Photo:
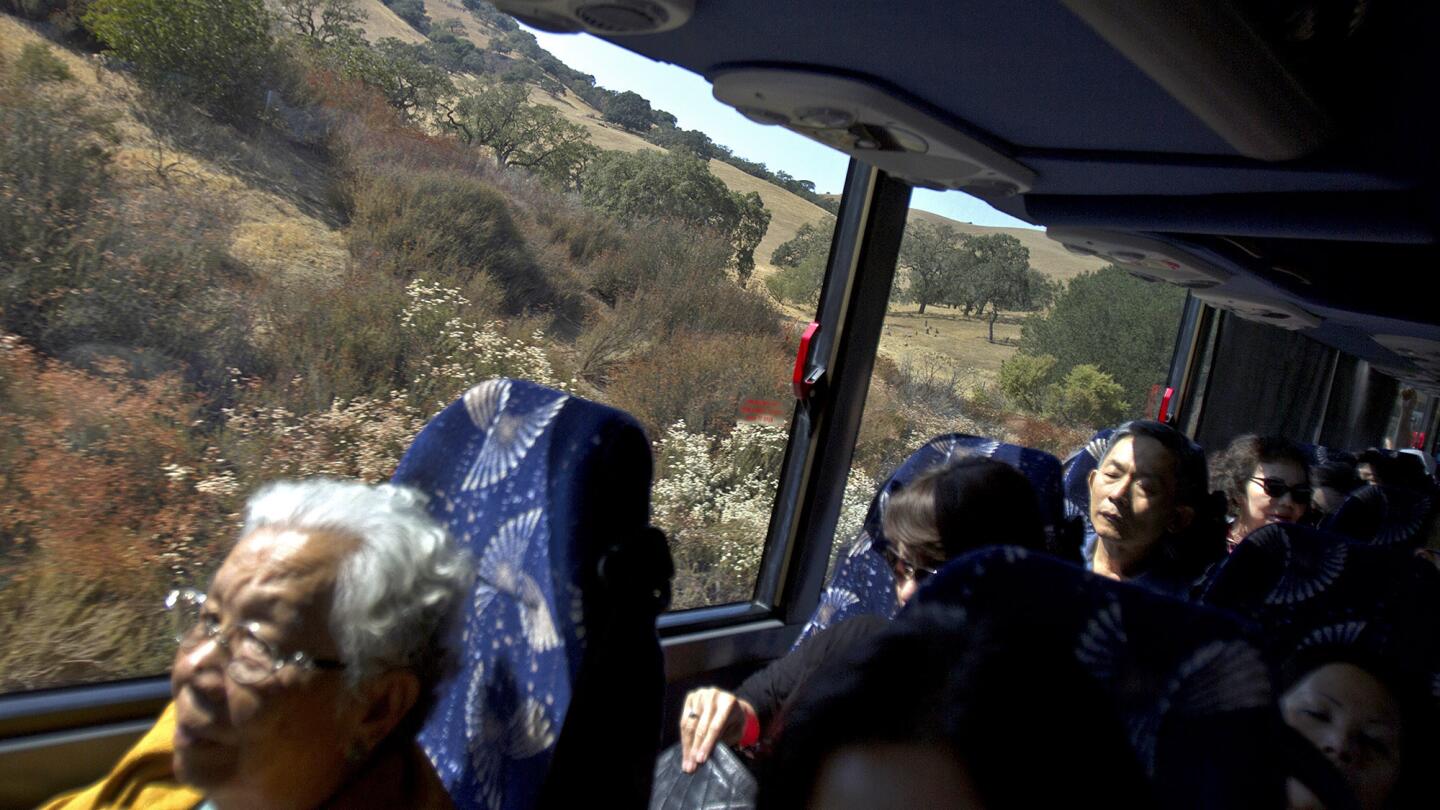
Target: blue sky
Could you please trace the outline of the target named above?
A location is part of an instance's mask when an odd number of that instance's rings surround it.
[[[674,65],[659,63],[589,35],[565,35],[551,34],[527,28],[545,49],[572,68],[595,76],[598,85],[617,91],[632,90],[649,100],[654,107],[674,113],[681,128],[700,130],[741,157],[764,163],[773,170],[782,169],[797,178],[814,181],[820,192],[839,193],[849,159],[844,154],[818,144],[782,128],[755,124],[713,98],[708,81]],[[912,206],[960,221],[992,226],[1034,227],[994,209],[982,201],[959,192],[943,193],[917,189],[912,196]]]

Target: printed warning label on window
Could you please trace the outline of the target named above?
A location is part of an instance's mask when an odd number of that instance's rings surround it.
[[[740,401],[739,409],[740,419],[744,421],[766,424],[777,424],[784,423],[787,418],[785,404],[779,401],[746,398]]]

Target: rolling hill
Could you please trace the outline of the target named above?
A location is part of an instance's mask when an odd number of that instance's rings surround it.
[[[828,212],[815,204],[769,182],[719,160],[710,160],[711,171],[732,191],[758,193],[772,218],[769,229],[755,252],[757,276],[763,277],[775,270],[768,260],[776,247],[792,238],[803,224],[820,222]],[[1015,236],[1030,250],[1032,265],[1041,272],[1056,279],[1065,280],[1105,264],[1101,261],[1072,255],[1039,231],[1019,228],[991,228],[954,221],[937,214],[915,210],[910,215],[925,221],[948,223],[962,233],[1005,233]],[[601,112],[568,89],[561,94],[554,94],[532,87],[530,101],[553,107],[569,120],[586,128],[595,146],[601,149],[632,152],[647,149],[660,149],[636,134],[604,121]],[[426,12],[436,24],[449,20],[458,20],[465,26],[461,36],[482,48],[487,47],[498,31],[453,0],[425,0]],[[376,0],[363,1],[380,10],[372,15],[372,26],[385,25],[388,32],[391,20],[407,29],[413,37],[424,39]],[[728,144],[741,154],[745,153],[744,144]],[[511,57],[524,60],[524,55],[516,53]]]

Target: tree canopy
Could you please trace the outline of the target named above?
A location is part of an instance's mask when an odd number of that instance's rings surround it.
[[[1143,281],[1114,265],[1073,278],[1046,313],[1029,317],[1023,327],[1020,352],[1036,357],[1048,354],[1056,359],[1055,372],[1064,376],[1077,366],[1088,364],[1109,375],[1122,389],[1123,398],[1133,408],[1143,405],[1152,385],[1165,381],[1185,292],[1175,287]]]
[[[269,29],[270,18],[261,0],[95,0],[82,17],[86,27],[115,54],[135,65],[139,76],[145,81],[201,103],[213,112],[234,119],[250,114],[259,104],[260,88],[275,48]]]
[[[983,315],[988,305],[990,312],[990,341],[994,343],[994,324],[1001,308],[1015,310],[1032,310],[1044,306],[1053,295],[1054,284],[1030,267],[1028,249],[1014,237],[1006,234],[984,234],[962,235],[949,224],[914,221],[907,226],[900,259],[908,277],[907,297],[918,304],[921,315],[930,304],[945,304],[963,309],[965,314]]]
[[[754,268],[754,250],[768,229],[770,215],[757,193],[740,194],[731,191],[711,173],[705,162],[687,154],[644,150],[633,153],[610,151],[600,153],[586,168],[581,177],[580,188],[582,201],[589,206],[629,221],[672,219],[713,230],[726,236],[732,244],[737,273],[743,285]]]
[[[610,97],[604,107],[603,116],[605,120],[618,124],[626,129],[637,132],[647,132],[656,122],[656,112],[647,99],[632,91],[624,91]],[[669,115],[669,119],[673,125],[674,117]]]
[[[490,84],[460,99],[446,114],[447,124],[467,143],[489,147],[499,165],[529,168],[568,187],[596,152],[584,127],[567,121],[551,107],[529,103],[526,86],[511,84]]]
[[[797,267],[809,256],[817,254],[824,258],[828,253],[836,223],[836,217],[827,215],[818,223],[807,222],[801,225],[794,237],[781,244],[772,252],[771,262],[778,267]]]

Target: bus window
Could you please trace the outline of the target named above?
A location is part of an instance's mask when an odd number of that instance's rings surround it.
[[[1183,289],[1139,279],[1122,268],[1096,258],[1071,254],[1039,230],[1020,225],[957,192],[942,195],[917,192],[909,217],[852,465],[851,480],[869,482],[871,494],[906,457],[936,435],[961,432],[1045,450],[1061,458],[1082,445],[1096,430],[1133,418],[1156,417],[1186,296]],[[956,201],[968,201],[969,218],[988,224],[959,221],[933,211],[957,211]],[[837,550],[852,535],[837,531]],[[862,519],[868,497],[854,504]]]
[[[228,3],[210,27],[166,14],[168,46],[137,47],[149,7],[118,1],[61,40],[0,14],[0,639],[0,693],[164,674],[173,655],[161,603],[174,587],[204,587],[235,534],[244,497],[270,478],[327,475],[385,480],[425,420],[479,379],[516,376],[618,407],[636,415],[656,444],[655,522],[669,534],[677,566],[674,608],[750,600],[774,500],[793,402],[787,389],[798,325],[812,320],[823,260],[777,250],[784,244],[829,245],[835,201],[846,158],[784,132],[780,135],[819,154],[833,188],[820,187],[773,153],[768,168],[743,135],[720,142],[626,87],[606,87],[542,49],[532,34],[484,4],[446,20],[338,18],[321,27],[270,26],[261,2]],[[720,107],[738,128],[763,129]],[[694,75],[640,60],[701,86]]]

